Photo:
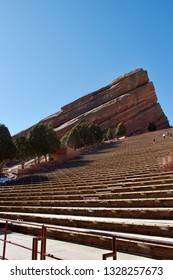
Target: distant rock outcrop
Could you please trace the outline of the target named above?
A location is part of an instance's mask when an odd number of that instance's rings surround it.
[[[153,83],[149,81],[147,71],[142,69],[138,69],[114,80],[108,85],[98,90],[88,94],[61,108],[60,111],[42,120],[41,122],[52,124],[59,137],[61,137],[75,125],[82,121],[98,124],[104,133],[108,128],[115,129],[115,128],[119,122],[125,123],[127,135],[131,135],[146,132],[150,122],[154,122],[158,130],[159,129],[168,128],[169,124],[168,120],[161,108],[160,104],[158,102]]]

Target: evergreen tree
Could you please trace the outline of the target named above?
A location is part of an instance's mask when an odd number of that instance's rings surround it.
[[[151,131],[156,131],[156,126],[154,122],[150,122],[148,126],[148,131],[153,132]]]
[[[38,158],[38,164],[40,160],[40,158],[42,155],[46,156],[47,154],[56,150],[56,148],[60,147],[60,141],[57,139],[56,134],[53,129],[52,127],[44,125],[45,124],[37,124],[31,131],[29,135],[29,141],[35,154]]]
[[[93,144],[93,137],[91,131],[89,127],[86,123],[82,122],[83,123],[80,123],[77,127],[81,143],[82,143],[82,146],[80,147],[87,146]]]
[[[117,137],[120,137],[125,135],[126,133],[126,128],[124,124],[122,123],[124,122],[120,122],[117,126],[115,130],[115,133]]]
[[[68,146],[75,148],[75,149],[84,147],[85,146],[91,145],[100,141],[101,141],[102,137],[102,134],[99,126],[94,124],[88,125],[87,123],[83,122],[80,123],[73,128],[64,136],[62,141]]]
[[[101,130],[99,126],[94,124],[91,124],[89,127],[92,135],[93,141],[93,143],[96,143],[102,140],[102,134]]]
[[[108,128],[106,135],[106,139],[108,140],[112,139],[113,136],[110,128]]]
[[[0,125],[0,169],[2,169],[3,164],[8,160],[13,160],[16,154],[16,148],[12,140],[11,134],[10,133],[8,129],[5,125],[1,124]]]
[[[71,129],[67,136],[66,141],[66,145],[75,149],[82,147],[82,144],[79,133],[78,128],[76,125],[75,127]]]
[[[22,168],[23,170],[24,168],[24,163],[29,157],[33,155],[33,151],[29,141],[25,136],[21,135],[15,139],[15,143],[17,151],[16,158],[21,162]]]
[[[52,153],[56,151],[61,145],[60,141],[56,134],[56,133],[53,129],[53,127],[49,125],[50,126],[46,126],[47,141],[48,145],[48,153]]]

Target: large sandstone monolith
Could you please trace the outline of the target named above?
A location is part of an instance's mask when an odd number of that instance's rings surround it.
[[[158,129],[166,128],[170,126],[167,118],[161,108],[158,102],[153,83],[149,81],[147,71],[142,69],[138,69],[114,80],[108,85],[98,90],[88,94],[62,107],[60,111],[43,120],[44,123],[51,123],[58,134],[60,138],[70,129],[81,121],[85,121],[89,123],[95,123],[99,125],[104,132],[109,128],[114,129],[121,120],[126,125],[127,135],[131,135],[147,131],[148,126],[150,122],[154,122]]]

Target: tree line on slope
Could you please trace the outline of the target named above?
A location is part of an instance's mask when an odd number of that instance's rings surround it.
[[[0,171],[6,162],[10,160],[18,160],[22,164],[22,168],[24,168],[24,162],[34,157],[37,158],[37,163],[39,164],[41,156],[45,156],[50,153],[54,152],[56,149],[60,147],[60,141],[57,137],[56,134],[51,126],[47,126],[43,124],[39,124],[33,127],[28,136],[20,135],[18,137],[12,138],[10,133],[8,129],[5,125],[1,124],[0,127]]]
[[[81,122],[74,127],[63,137],[62,142],[64,145],[72,147],[76,149],[81,148],[85,146],[92,145],[99,142],[112,139],[112,138],[116,137],[120,137],[126,135],[126,128],[123,122],[118,123],[118,124],[113,132],[109,127],[105,135],[102,132],[98,124],[88,124],[84,122]]]
[[[34,126],[27,136],[21,134],[17,137],[12,138],[8,129],[4,124],[0,124],[0,172],[4,164],[9,160],[18,160],[21,164],[23,169],[25,161],[32,158],[36,158],[39,165],[41,156],[45,156],[50,153],[54,153],[62,145],[71,147],[77,149],[100,142],[104,140],[111,140],[114,136],[119,137],[126,135],[126,128],[123,122],[121,122],[115,127],[114,134],[109,127],[105,135],[102,134],[100,127],[96,124],[88,124],[85,122],[81,122],[71,129],[60,141],[56,133],[51,126],[42,124],[38,124]],[[153,131],[157,129],[154,123],[149,123],[148,130]]]
[[[66,134],[62,139],[62,144],[66,146],[72,147],[72,148],[76,149],[83,148],[81,147],[92,145],[98,142],[101,142],[102,140],[102,134],[101,130],[99,126],[94,124],[88,124],[84,122],[81,122],[74,127],[68,132]]]

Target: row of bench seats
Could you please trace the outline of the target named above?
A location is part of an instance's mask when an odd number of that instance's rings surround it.
[[[159,159],[169,153],[172,149],[173,139],[166,137],[166,140],[162,138],[162,130],[157,132],[149,133],[103,144],[98,147],[84,152],[80,158],[53,166],[49,165],[48,169],[33,175],[24,176],[10,186],[1,187],[0,194],[0,218],[22,219],[26,221],[49,224],[57,226],[67,226],[72,229],[76,228],[99,229],[107,231],[124,232],[131,234],[146,235],[169,239],[173,237],[173,226],[172,222],[173,214],[173,171],[160,171],[159,167]],[[53,238],[57,237],[63,240],[101,247],[110,248],[110,241],[106,238],[102,238],[91,235],[60,231],[54,229],[48,233]],[[164,258],[173,259],[173,253],[170,252],[165,255],[159,246],[145,244],[138,246],[136,242],[119,241],[118,246],[119,250],[143,255],[152,256],[156,258]],[[21,225],[13,224],[13,230],[38,234],[37,230]]]

